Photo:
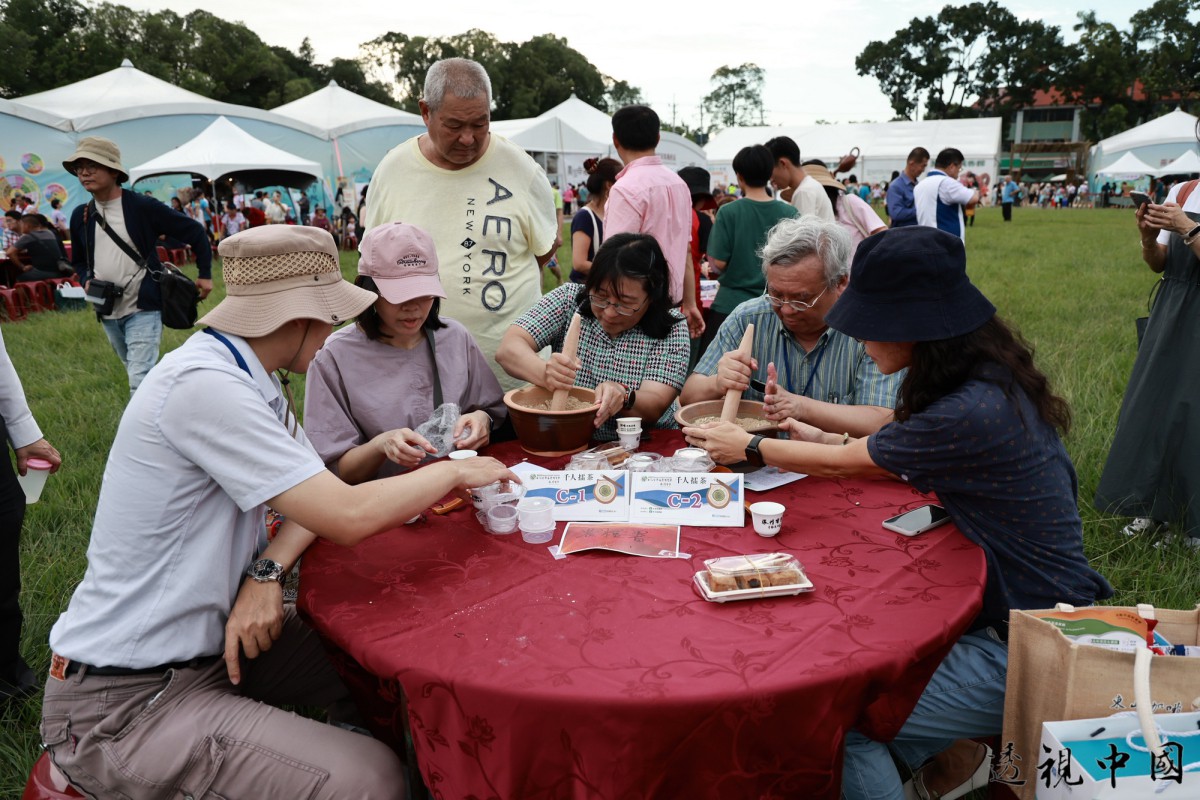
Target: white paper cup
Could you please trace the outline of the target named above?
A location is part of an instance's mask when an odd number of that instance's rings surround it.
[[[641,432],[619,432],[618,435],[621,446],[628,451],[636,450],[640,445]]]
[[[25,495],[27,504],[36,503],[39,499],[51,470],[54,465],[47,460],[38,458],[29,458],[26,464],[27,472],[25,476],[18,475],[18,480]]]
[[[762,537],[775,537],[780,531],[785,507],[781,504],[773,502],[758,502],[751,505],[749,509],[752,517],[754,530]]]
[[[449,453],[448,458],[452,460],[461,460],[475,457],[479,454],[474,450],[456,450]]]
[[[635,433],[640,435],[642,428],[642,419],[639,417],[616,418],[617,433],[621,434],[626,433]]]

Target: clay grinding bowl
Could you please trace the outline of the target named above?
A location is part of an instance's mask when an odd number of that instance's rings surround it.
[[[758,401],[740,400],[736,417],[741,418],[755,418],[761,421],[761,426],[747,429],[749,433],[760,434],[774,439],[779,430],[776,422],[766,419],[763,402]],[[678,409],[675,414],[675,419],[681,427],[693,425],[697,419],[710,416],[720,417],[724,401],[719,399],[693,403]]]
[[[528,407],[550,402],[553,393],[541,387],[530,385],[506,393],[503,398],[522,448],[532,455],[555,457],[569,455],[580,452],[587,448],[595,431],[594,422],[599,406],[595,401],[594,389],[575,387],[570,388],[570,396],[588,404],[585,408],[560,411],[540,410]]]

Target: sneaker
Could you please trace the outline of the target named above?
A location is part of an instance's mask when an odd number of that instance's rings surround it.
[[[1154,535],[1165,532],[1169,529],[1168,523],[1155,520],[1148,517],[1136,517],[1121,530],[1126,536]]]

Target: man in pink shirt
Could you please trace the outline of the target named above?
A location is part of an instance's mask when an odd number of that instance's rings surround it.
[[[697,302],[689,251],[692,208],[690,192],[685,182],[663,164],[656,151],[660,136],[660,118],[650,107],[639,105],[622,107],[612,117],[614,147],[625,166],[611,190],[606,204],[604,224],[606,239],[623,232],[651,234],[657,240],[667,260],[670,274],[670,295],[673,302],[680,305],[693,339],[703,334],[704,324]]]

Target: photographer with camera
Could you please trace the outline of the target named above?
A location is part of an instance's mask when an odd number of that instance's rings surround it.
[[[156,248],[158,237],[164,234],[192,246],[200,276],[196,283],[201,300],[211,292],[211,246],[203,226],[153,198],[121,189],[128,176],[121,163],[119,147],[111,141],[100,137],[84,137],[73,154],[62,166],[78,178],[83,188],[92,195],[92,200],[76,208],[71,215],[72,264],[92,303],[113,348],[126,367],[131,394],[157,360],[162,329],[160,288],[156,280],[145,280],[147,270],[161,270]],[[145,270],[126,252],[122,242],[138,252],[147,266]]]

